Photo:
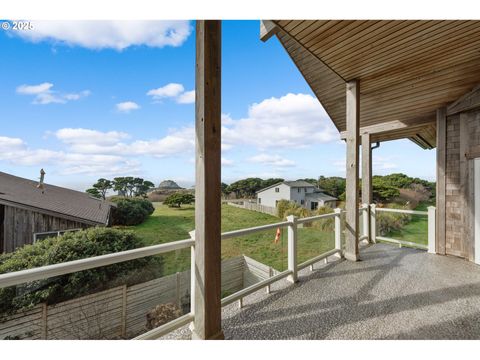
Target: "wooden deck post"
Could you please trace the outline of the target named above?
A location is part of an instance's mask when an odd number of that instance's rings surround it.
[[[371,137],[369,133],[363,133],[362,136],[362,203],[367,205],[367,207],[363,214],[364,233],[368,236],[367,241],[371,242],[372,235],[371,234],[370,213],[370,209],[369,205],[373,202],[372,189],[372,156],[371,141]]]
[[[359,143],[360,85],[358,80],[353,80],[346,83],[346,114],[347,134],[346,143],[347,141],[346,172],[346,240],[345,259],[355,261],[359,260],[358,234],[359,226],[359,196],[358,192],[359,162]]]
[[[195,103],[196,151],[195,210],[195,265],[195,271],[194,330],[191,338],[198,339],[223,339],[223,333],[221,327],[221,231],[220,227],[221,205],[221,21],[202,21],[196,21],[196,99]]]
[[[436,224],[436,208],[433,206],[429,206],[428,209],[428,253],[430,253],[435,254]]]
[[[444,107],[437,110],[436,118],[437,122],[436,128],[437,130],[437,137],[436,141],[437,147],[437,170],[436,203],[436,219],[437,217],[436,226],[436,252],[439,254],[445,255],[446,251],[446,194],[446,116],[446,108]]]

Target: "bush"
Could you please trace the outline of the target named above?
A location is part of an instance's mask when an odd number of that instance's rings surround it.
[[[332,217],[326,219],[322,219],[318,221],[313,222],[313,226],[320,229],[324,231],[334,231],[335,227],[335,219]],[[319,207],[315,212],[315,215],[323,215],[333,213],[334,211],[333,209],[327,206],[321,206],[323,207]]]
[[[378,231],[381,236],[386,236],[391,232],[401,230],[407,223],[411,221],[411,215],[407,214],[396,213],[382,212],[378,212],[376,218],[376,222],[378,227]],[[388,204],[388,208],[405,209],[405,207],[392,203]]]
[[[149,280],[162,275],[162,257],[147,257],[93,269],[81,271],[61,276],[31,282],[21,286],[0,289],[0,315],[2,315],[29,308],[44,302],[52,304],[124,284],[128,285]],[[76,232],[68,232],[61,236],[42,240],[32,245],[27,245],[9,254],[0,255],[0,273],[6,273],[102,255],[138,248],[143,245],[140,239],[132,232],[108,228],[92,228]]]
[[[195,200],[195,199],[194,195],[190,193],[181,192],[177,192],[175,193],[170,195],[165,199],[164,204],[169,206],[170,207],[181,207],[182,204],[192,204]]]
[[[140,198],[116,198],[118,197],[110,199],[118,205],[113,212],[113,225],[137,225],[145,221],[155,210],[153,204],[148,200]]]
[[[147,330],[151,330],[158,327],[163,325],[181,316],[182,316],[182,310],[180,310],[176,304],[171,303],[162,304],[158,305],[147,313],[146,317],[147,321],[146,326]]]

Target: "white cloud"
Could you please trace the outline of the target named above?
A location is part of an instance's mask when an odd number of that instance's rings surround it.
[[[154,101],[160,101],[169,98],[174,100],[180,104],[189,104],[195,102],[195,90],[185,91],[184,85],[177,83],[170,83],[164,86],[154,89],[149,90],[147,93],[148,96],[151,96]]]
[[[395,158],[393,157],[384,157],[377,155],[373,155],[372,160],[372,173],[380,175],[386,174],[390,172],[390,170],[396,169],[398,168],[398,164],[394,162]],[[338,172],[345,173],[346,171],[346,158],[337,159],[332,162],[333,166],[335,167]],[[358,163],[361,164],[361,161]],[[361,170],[360,173],[361,176]]]
[[[22,94],[35,95],[37,94],[49,92],[51,88],[54,84],[46,82],[38,85],[21,85],[17,87],[16,92]]]
[[[187,91],[178,96],[176,102],[182,104],[187,104],[194,103],[195,101],[195,90],[190,90],[192,91]]]
[[[224,166],[232,166],[234,163],[234,161],[223,157],[221,159],[221,165]]]
[[[77,174],[94,175],[103,174],[104,176],[111,175],[133,174],[139,171],[139,161],[128,159],[115,155],[87,154],[66,152],[62,151],[54,151],[46,149],[30,149],[21,139],[5,137],[0,137],[0,160],[7,161],[15,165],[28,166],[60,166],[63,175]]]
[[[192,32],[192,27],[189,21],[33,21],[34,30],[14,32],[19,36],[29,41],[36,42],[46,41],[58,45],[79,46],[91,49],[100,49],[109,48],[121,51],[131,46],[139,46],[143,45],[151,47],[159,47],[170,46],[177,47],[183,44]]]
[[[279,98],[273,97],[254,104],[249,108],[248,117],[238,120],[232,120],[228,116],[224,116],[223,127],[223,139],[227,145],[244,144],[252,145],[262,149],[277,147],[281,149],[306,147],[314,143],[324,143],[336,141],[339,137],[338,133],[328,116],[318,101],[310,95],[302,94],[288,94]]]
[[[53,84],[51,83],[45,82],[38,85],[21,85],[16,88],[16,93],[23,95],[34,95],[34,99],[32,103],[37,104],[44,105],[54,103],[65,103],[69,101],[75,101],[87,96],[89,96],[91,92],[89,90],[85,90],[77,93],[69,93],[63,94],[52,90]]]
[[[117,110],[121,112],[127,113],[133,110],[136,110],[140,108],[140,106],[136,103],[131,101],[127,101],[125,102],[117,103],[116,106]]]
[[[264,153],[263,153],[252,157],[248,159],[251,162],[258,163],[271,166],[284,167],[288,167],[295,166],[295,162],[291,160],[280,157],[282,156],[276,155],[272,155]]]

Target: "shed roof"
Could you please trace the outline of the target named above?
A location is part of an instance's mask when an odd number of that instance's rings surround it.
[[[319,191],[320,192],[309,193],[305,195],[306,198],[310,200],[314,200],[316,199],[321,200],[325,202],[330,201],[334,201],[339,200],[336,198],[331,196]]]
[[[65,216],[70,218],[74,218],[78,221],[99,224],[107,224],[111,207],[115,205],[111,202],[95,198],[86,193],[52,185],[44,184],[44,191],[36,187],[38,183],[31,180],[0,172],[0,202],[9,204],[12,206],[24,206],[35,209],[39,212],[57,213],[59,217]]]
[[[263,25],[263,37],[267,31],[275,34],[341,133],[346,131],[345,82],[356,79],[360,81],[360,120],[361,132],[369,127],[373,142],[407,138],[425,148],[436,147],[436,110],[453,102],[480,83],[480,21],[449,20],[445,21],[407,20],[279,20],[270,22],[267,28]],[[387,122],[389,126],[378,127]]]

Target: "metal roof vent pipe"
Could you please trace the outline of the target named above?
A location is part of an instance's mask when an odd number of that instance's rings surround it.
[[[42,195],[44,192],[44,178],[46,173],[45,172],[43,168],[40,171],[40,177],[39,181],[40,179],[38,186],[37,184],[37,188],[41,189],[42,191]]]

